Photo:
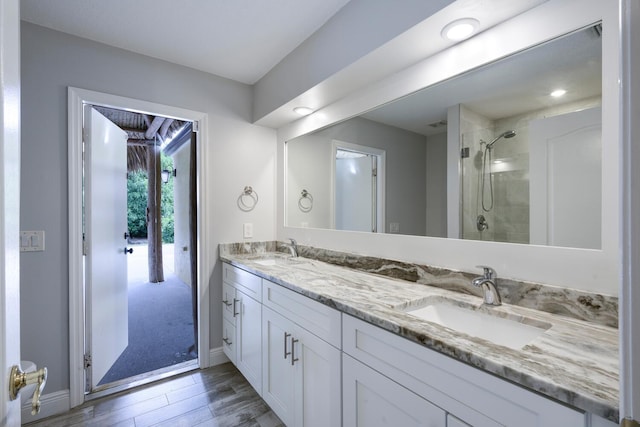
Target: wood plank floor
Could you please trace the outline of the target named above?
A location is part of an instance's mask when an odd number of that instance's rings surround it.
[[[122,427],[176,426],[197,427],[213,426],[217,427],[232,426],[281,427],[282,423],[234,366],[230,362],[218,366],[185,374],[157,383],[147,385],[114,395],[90,401],[81,406],[61,415],[44,419],[26,425],[30,427],[113,426]]]

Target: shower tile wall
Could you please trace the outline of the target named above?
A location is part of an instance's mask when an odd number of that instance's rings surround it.
[[[599,96],[575,102],[551,107],[511,117],[493,120],[476,113],[464,105],[460,105],[460,129],[463,147],[469,147],[469,157],[462,160],[462,235],[464,239],[485,240],[518,243],[529,243],[530,213],[529,198],[529,122],[534,119],[559,115],[600,105],[602,100]],[[499,134],[511,128],[518,133],[511,139],[498,141],[493,147],[493,160],[502,160],[502,163],[492,165],[494,183],[494,208],[489,212],[483,212],[480,197],[480,182],[482,170],[482,147],[479,140],[489,142]],[[490,229],[481,232],[477,230],[476,219],[478,214],[484,214]]]

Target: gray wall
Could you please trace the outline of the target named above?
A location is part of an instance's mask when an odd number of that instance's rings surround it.
[[[426,210],[427,214],[426,235],[434,237],[447,237],[447,133],[443,133],[427,137],[426,154],[426,162],[427,180],[426,189],[427,195]]]
[[[452,0],[402,0],[401,4],[387,0],[351,0],[317,31],[295,49],[261,79],[255,85],[253,117],[256,121],[301,94],[312,88],[382,45],[425,19],[454,1]],[[361,85],[368,83],[362,79]]]
[[[46,251],[21,255],[21,356],[49,369],[48,393],[69,388],[68,226],[67,173],[67,87],[72,86],[209,113],[209,123],[209,158],[205,159],[205,167],[210,168],[213,182],[208,183],[209,196],[217,202],[201,201],[209,204],[213,235],[205,236],[204,242],[214,248],[219,242],[242,241],[241,222],[254,222],[254,240],[270,240],[274,238],[275,214],[274,192],[276,147],[276,131],[251,125],[252,90],[249,86],[194,70],[71,36],[22,22],[22,119],[21,230],[44,230],[46,234]],[[211,299],[211,348],[221,346],[221,263],[216,263],[205,293]],[[234,201],[243,185],[253,185],[260,193],[260,205],[250,214],[240,216]]]
[[[400,223],[400,234],[425,235],[426,223],[426,138],[418,134],[362,118],[357,117],[315,133],[294,139],[290,144],[306,146],[301,151],[306,151],[310,154],[297,153],[297,159],[292,166],[288,165],[288,183],[287,220],[289,226],[299,226],[302,221],[309,221],[309,227],[327,228],[329,224],[328,210],[331,180],[330,175],[331,143],[334,139],[345,142],[386,150],[386,207],[385,227],[388,233],[390,221]],[[311,192],[314,198],[314,210],[312,215],[301,214],[296,205],[302,187]]]

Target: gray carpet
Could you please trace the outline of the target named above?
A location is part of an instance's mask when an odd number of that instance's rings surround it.
[[[129,285],[129,345],[111,368],[100,381],[100,385],[159,369],[197,358],[197,354],[188,350],[194,343],[193,321],[191,299],[191,289],[173,274],[165,274],[165,281],[160,283],[134,283]]]

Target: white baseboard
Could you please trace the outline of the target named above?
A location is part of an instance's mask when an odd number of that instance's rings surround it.
[[[217,347],[219,348],[210,349],[209,362],[209,366],[214,366],[222,364],[230,361],[226,355],[224,354],[223,349],[222,347]]]
[[[29,397],[23,404],[21,410],[21,415],[23,424],[66,412],[70,409],[70,394],[69,390],[63,390],[52,393],[41,395],[41,408],[39,413],[35,415],[31,415],[31,394]]]

